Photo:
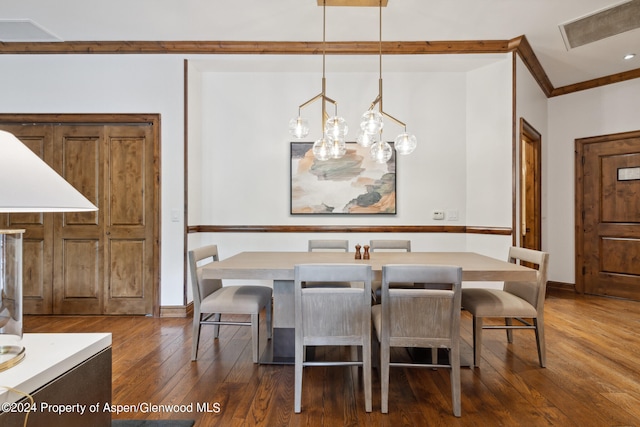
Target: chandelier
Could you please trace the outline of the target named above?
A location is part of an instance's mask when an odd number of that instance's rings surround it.
[[[404,155],[412,153],[418,144],[415,135],[407,133],[406,124],[394,117],[384,111],[383,106],[382,54],[382,0],[379,5],[379,92],[367,111],[362,115],[362,119],[360,125],[360,132],[357,138],[358,144],[365,147],[370,147],[371,157],[379,163],[385,163],[391,158],[393,149],[388,142],[382,140],[382,135],[384,124],[384,118],[387,118],[404,128],[404,131],[397,136],[394,141],[394,147],[397,153]]]
[[[323,161],[331,158],[335,159],[343,157],[346,152],[346,143],[345,138],[348,131],[348,126],[345,118],[337,116],[337,102],[326,96],[326,82],[325,73],[326,51],[326,0],[323,0],[323,37],[322,66],[322,87],[320,93],[299,106],[298,116],[290,120],[289,125],[289,131],[295,138],[300,139],[304,138],[308,135],[310,130],[308,120],[301,116],[302,109],[316,101],[321,99],[321,121],[323,128],[323,133],[320,139],[316,140],[313,145],[312,151],[316,159]],[[327,111],[327,103],[334,105],[334,116],[329,117]]]

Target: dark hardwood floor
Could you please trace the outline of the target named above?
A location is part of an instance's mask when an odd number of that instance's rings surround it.
[[[533,331],[515,331],[514,343],[508,346],[504,331],[484,331],[483,361],[479,369],[462,368],[462,418],[452,416],[448,370],[392,368],[390,384],[390,414],[380,414],[380,381],[376,371],[373,376],[373,413],[366,413],[357,367],[318,367],[305,369],[302,414],[293,414],[293,367],[254,365],[251,360],[250,330],[246,327],[228,326],[221,329],[220,339],[214,342],[211,327],[203,327],[199,360],[191,363],[191,318],[25,316],[25,332],[111,332],[113,336],[113,404],[120,405],[147,403],[151,405],[193,404],[193,412],[175,414],[155,411],[114,414],[113,418],[160,419],[196,419],[196,426],[345,426],[350,425],[401,426],[640,426],[640,303],[599,297],[577,296],[570,292],[550,290],[546,302],[547,368],[539,368]],[[471,318],[463,312],[461,335],[465,341],[471,342]]]

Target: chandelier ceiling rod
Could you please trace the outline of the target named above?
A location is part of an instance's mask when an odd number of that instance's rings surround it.
[[[301,116],[302,109],[312,103],[319,99],[321,100],[321,111],[322,137],[315,142],[312,148],[313,153],[316,159],[320,160],[324,160],[341,158],[346,152],[345,137],[348,131],[348,127],[346,121],[337,115],[337,102],[326,96],[326,0],[322,4],[323,8],[322,63],[322,84],[321,93],[313,97],[299,106],[298,117],[293,119],[289,123],[289,130],[292,135],[299,139],[306,137],[309,133],[309,128],[308,121]],[[326,110],[326,106],[327,102],[334,105],[335,112],[333,117],[329,117]]]
[[[379,112],[384,116],[395,122],[398,125],[403,127],[406,132],[406,124],[400,120],[385,112],[383,108],[383,90],[382,67],[382,1],[380,1],[379,6],[379,93],[375,100],[372,103],[369,109],[373,109],[377,103],[379,106]]]

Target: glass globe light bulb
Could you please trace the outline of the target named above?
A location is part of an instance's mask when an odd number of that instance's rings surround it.
[[[370,134],[374,134],[379,133],[382,129],[384,124],[382,115],[379,111],[373,110],[368,110],[362,115],[362,119],[360,124],[361,130],[365,132]]]
[[[346,137],[348,130],[348,126],[346,121],[343,117],[333,116],[326,120],[324,131],[326,135],[329,139],[343,139]]]
[[[380,141],[375,143],[371,146],[370,153],[372,159],[379,163],[383,164],[389,161],[393,154],[393,150],[387,142],[383,141]]]
[[[342,157],[346,154],[346,143],[344,139],[334,139],[330,141],[330,152],[331,158],[338,159]]]
[[[323,161],[328,160],[331,156],[330,145],[327,141],[325,137],[323,137],[315,141],[313,145],[312,149],[314,156],[317,160]]]
[[[291,135],[298,139],[306,137],[309,133],[310,128],[309,127],[308,120],[304,118],[299,116],[299,117],[291,119],[289,123],[289,131]]]
[[[369,147],[374,143],[377,141],[376,134],[371,134],[361,130],[358,135],[356,140],[358,144],[364,147]]]
[[[395,139],[394,144],[396,151],[400,154],[404,155],[411,154],[415,149],[417,145],[417,140],[415,136],[405,132],[398,135]]]

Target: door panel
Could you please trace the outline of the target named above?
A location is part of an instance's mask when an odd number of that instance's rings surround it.
[[[579,141],[578,151],[582,151],[582,167],[578,168],[578,184],[578,199],[582,204],[582,221],[577,221],[583,234],[579,239],[577,259],[582,261],[581,284],[585,293],[619,297],[640,300],[640,251],[640,185],[640,135],[632,134],[624,134]]]
[[[140,298],[144,297],[144,285],[145,280],[144,269],[144,242],[139,240],[111,240],[111,265],[110,298],[114,300],[121,298]]]
[[[123,314],[128,313],[147,314],[152,313],[153,289],[154,276],[152,267],[154,255],[153,217],[155,213],[153,192],[154,188],[152,130],[150,126],[114,126],[109,129],[106,138],[108,158],[108,178],[105,189],[109,202],[105,210],[106,234],[109,250],[109,264],[106,270],[105,314]]]
[[[103,231],[100,219],[103,214],[103,204],[100,197],[103,184],[104,126],[85,126],[61,125],[54,128],[54,144],[57,148],[54,163],[62,176],[100,209],[96,212],[71,212],[60,214],[62,219],[56,222],[54,252],[54,314],[102,314],[103,306],[102,280],[103,276],[103,263],[99,261],[103,255]]]
[[[63,278],[62,295],[57,299],[63,304],[67,304],[71,305],[75,299],[81,299],[82,305],[87,307],[91,306],[93,302],[99,303],[101,285],[99,271],[99,254],[98,245],[95,240],[63,239]]]

